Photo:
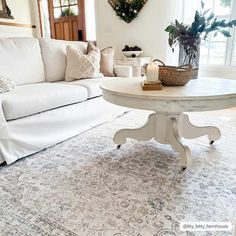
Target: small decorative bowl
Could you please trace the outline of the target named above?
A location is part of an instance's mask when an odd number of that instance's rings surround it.
[[[129,58],[134,57],[134,58],[139,56],[142,52],[143,51],[122,51],[123,55]]]

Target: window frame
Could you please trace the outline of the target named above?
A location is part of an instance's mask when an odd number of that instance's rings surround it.
[[[234,51],[236,55],[236,27],[234,27],[234,29],[232,31],[232,37],[228,40],[231,40],[230,44],[231,46],[229,53],[231,54],[231,64],[230,64],[231,66],[236,68],[236,62],[235,65],[232,65],[233,61]],[[232,8],[233,9],[234,9],[231,14],[231,19],[236,19],[236,0],[231,0],[233,1]]]
[[[208,49],[208,54],[207,63],[202,65],[200,61],[201,67],[208,68],[217,68],[218,71],[218,69],[227,68],[227,70],[230,70],[230,68],[235,68],[236,70],[236,65],[233,65],[233,61],[234,51],[236,47],[236,31],[235,27],[232,29],[230,29],[231,37],[227,38],[226,37],[225,45],[226,43],[225,51],[225,55],[224,64],[211,64],[209,63],[210,53],[210,49]],[[236,19],[236,0],[232,0],[232,2],[231,11],[229,15],[221,15],[217,17],[224,19],[227,18],[229,18],[229,20]],[[210,36],[208,44],[210,45],[213,41],[211,39],[212,36]],[[216,41],[216,43],[221,43],[221,41]]]
[[[236,67],[236,65],[234,66],[232,65],[233,61],[234,48],[236,45],[236,33],[235,26],[232,30],[231,28],[231,36],[227,41],[226,58],[225,65],[227,66]],[[231,11],[230,20],[235,19],[236,19],[236,0],[232,0],[232,4]]]
[[[53,3],[53,11],[54,17],[55,19],[55,15],[54,10],[56,9],[60,9],[61,14],[62,13],[62,9],[64,8],[68,8],[70,12],[70,8],[74,6],[77,6],[78,8],[79,4],[78,1],[80,0],[77,0],[77,3],[72,3],[71,5],[71,0],[68,0],[68,4],[66,5],[62,5],[62,0],[59,0],[59,6],[57,5],[58,6],[54,6],[54,0],[52,1]]]

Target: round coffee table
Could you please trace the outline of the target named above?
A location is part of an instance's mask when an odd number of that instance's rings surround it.
[[[170,144],[174,150],[180,154],[182,167],[185,169],[191,161],[191,153],[189,147],[184,144],[181,138],[191,139],[207,135],[211,145],[221,137],[221,131],[216,127],[209,126],[205,127],[197,127],[190,123],[188,115],[183,112],[196,112],[216,110],[230,108],[236,106],[236,80],[231,80],[215,78],[200,78],[189,82],[186,86],[180,87],[165,87],[160,91],[143,91],[141,85],[144,78],[141,77],[137,78],[125,78],[113,79],[103,82],[100,86],[102,90],[104,99],[114,104],[131,108],[155,111],[149,117],[145,125],[137,129],[125,129],[118,131],[115,135],[113,140],[117,144],[119,149],[125,143],[127,138],[132,138],[141,141],[146,141],[153,138],[158,142],[164,144]]]

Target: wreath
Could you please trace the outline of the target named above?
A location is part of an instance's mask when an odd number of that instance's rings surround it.
[[[118,16],[123,20],[128,23],[130,23],[133,19],[137,17],[139,13],[147,1],[148,0],[108,0],[108,1],[111,6],[115,11],[117,15]]]

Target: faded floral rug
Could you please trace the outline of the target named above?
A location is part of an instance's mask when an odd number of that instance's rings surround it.
[[[191,121],[198,125],[216,125],[222,130],[222,138],[211,147],[206,137],[193,140],[186,140],[192,151],[192,165],[184,173],[180,169],[180,159],[168,145],[161,145],[153,141],[141,142],[130,140],[118,151],[112,140],[114,132],[121,128],[136,127],[145,122],[148,112],[133,111],[113,121],[94,128],[80,135],[46,150],[21,160],[10,166],[0,166],[0,236],[9,236],[39,235],[48,236],[137,236],[232,236],[232,232],[180,232],[179,225],[181,221],[220,221],[233,222],[236,217],[236,109],[222,111],[190,114]]]

